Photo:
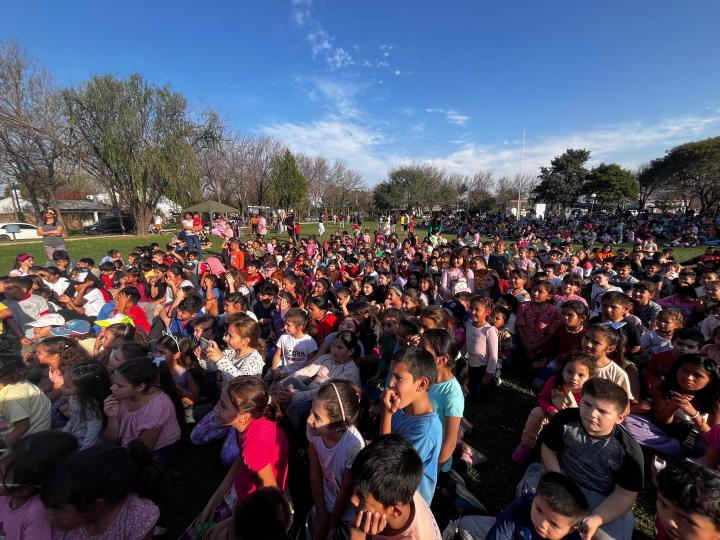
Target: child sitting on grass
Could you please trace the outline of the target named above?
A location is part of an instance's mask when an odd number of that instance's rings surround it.
[[[540,432],[547,423],[553,417],[561,410],[577,407],[583,385],[595,372],[595,363],[592,357],[583,353],[577,353],[571,355],[567,355],[561,360],[557,374],[548,380],[538,397],[539,405],[530,412],[522,434],[521,442],[512,454],[512,459],[517,463],[524,463],[535,445]]]
[[[579,407],[561,411],[555,415],[547,427],[542,447],[542,461],[546,471],[562,473],[579,485],[589,502],[590,514],[583,522],[586,538],[604,538],[631,538],[633,529],[632,506],[638,494],[643,488],[644,471],[643,456],[638,444],[622,425],[629,402],[627,393],[622,387],[608,380],[593,378],[584,384]]]
[[[49,430],[51,422],[51,402],[42,390],[27,380],[27,367],[19,354],[2,352],[0,356],[0,417],[5,425],[0,425],[0,446],[9,447],[26,435],[43,431]]]
[[[390,384],[383,394],[382,401],[381,434],[397,433],[407,440],[415,449],[422,459],[424,470],[418,491],[429,505],[432,500],[437,481],[439,456],[442,444],[442,426],[429,398],[429,391],[436,378],[436,367],[434,358],[426,350],[411,346],[406,349],[397,360],[393,361],[390,368]]]
[[[411,445],[400,436],[395,434],[381,436],[359,452],[352,465],[352,476],[354,483],[354,493],[351,498],[351,502],[357,510],[350,536],[351,540],[363,540],[370,534],[374,540],[394,539],[413,540],[440,539],[440,532],[428,504],[417,490],[423,477],[423,462]]]
[[[586,497],[573,481],[559,472],[547,472],[540,478],[535,494],[527,493],[514,501],[498,516],[494,526],[489,530],[486,540],[513,540],[519,538],[527,539],[543,538],[551,540],[581,540],[579,528],[588,511],[588,503]]]

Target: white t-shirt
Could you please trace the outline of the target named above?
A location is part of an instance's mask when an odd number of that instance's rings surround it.
[[[97,317],[101,309],[106,303],[103,295],[96,287],[86,293],[84,296],[84,301],[85,315],[91,317]]]
[[[605,379],[613,382],[625,389],[628,394],[629,399],[635,399],[631,392],[629,378],[625,370],[614,361],[610,361],[608,365],[604,367],[596,369],[595,377]]]
[[[51,283],[47,281],[43,280],[44,284],[54,292],[58,295],[64,294],[69,284],[69,280],[63,277],[59,277],[56,283]]]
[[[323,488],[327,512],[332,512],[341,487],[344,474],[351,469],[353,461],[357,455],[364,447],[365,443],[362,436],[354,426],[350,426],[335,446],[330,449],[326,446],[321,436],[312,436],[308,428],[307,433],[308,440],[315,448],[323,475]],[[341,521],[349,521],[354,518],[355,513],[351,505],[347,506],[341,517]]]
[[[318,349],[316,341],[310,336],[306,334],[297,339],[286,333],[279,338],[276,345],[282,351],[280,367],[282,372],[287,373],[293,372],[299,369],[305,365],[310,355]]]
[[[191,220],[182,220],[182,225],[184,232],[185,230],[186,235],[194,235],[196,234],[192,231],[193,227],[193,219],[189,219]]]

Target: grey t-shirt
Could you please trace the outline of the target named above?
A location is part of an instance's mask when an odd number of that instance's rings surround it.
[[[643,488],[644,469],[642,452],[638,444],[623,426],[618,425],[611,434],[605,437],[593,437],[584,429],[577,407],[558,412],[544,431],[544,444],[551,450],[557,453],[562,471],[580,486],[588,490],[608,495],[614,490],[616,484],[622,488],[634,492],[640,492]]]
[[[44,236],[43,239],[46,246],[55,247],[64,246],[64,240],[62,236]],[[51,232],[57,229],[61,225],[57,224],[49,224],[45,223],[40,225],[41,229],[45,232]]]

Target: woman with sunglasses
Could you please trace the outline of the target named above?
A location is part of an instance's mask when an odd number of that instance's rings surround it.
[[[43,237],[44,245],[48,260],[52,260],[53,253],[60,250],[67,251],[67,248],[63,238],[64,228],[57,220],[56,211],[51,208],[47,208],[43,213],[40,225],[37,230],[37,235]]]

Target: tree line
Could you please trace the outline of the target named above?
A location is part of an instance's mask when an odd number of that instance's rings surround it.
[[[185,207],[208,197],[241,209],[253,205],[302,210],[305,215],[359,211],[369,214],[436,207],[503,212],[519,198],[566,207],[590,201],[599,208],[612,211],[631,203],[694,206],[704,211],[717,211],[720,200],[720,137],[679,145],[658,158],[632,171],[613,163],[587,168],[591,153],[585,149],[569,149],[537,174],[495,177],[491,171],[479,171],[472,175],[457,174],[423,162],[394,166],[374,188],[368,188],[361,174],[342,161],[290,152],[282,141],[270,137],[239,133],[229,128],[219,112],[209,109],[194,115],[184,96],[168,87],[151,84],[137,74],[122,79],[112,75],[97,75],[68,89],[58,86],[47,71],[14,41],[0,42],[0,179],[19,188],[38,215],[47,203],[58,209],[57,194],[71,192],[96,193],[106,191],[116,215],[129,214],[136,218],[139,232],[146,231],[162,195]]]
[[[94,193],[105,191],[116,214],[130,214],[136,219],[139,232],[146,231],[161,197],[165,196],[184,207],[209,198],[240,208],[252,205],[303,209],[308,212],[329,208],[337,211],[352,204],[367,203],[368,198],[362,176],[342,161],[290,152],[282,142],[271,137],[242,134],[229,129],[219,114],[211,108],[196,115],[190,111],[186,98],[168,86],[153,85],[137,74],[122,79],[112,75],[94,75],[88,80],[69,88],[60,88],[46,70],[14,41],[0,42],[0,176],[7,184],[18,187],[38,216],[45,204],[58,208],[57,194],[71,192]]]

